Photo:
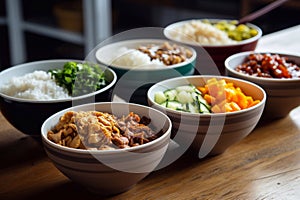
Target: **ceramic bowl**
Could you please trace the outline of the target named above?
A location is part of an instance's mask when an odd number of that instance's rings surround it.
[[[232,44],[208,45],[204,45],[199,43],[195,41],[187,40],[182,40],[182,38],[177,38],[178,34],[182,34],[185,39],[185,35],[189,39],[188,33],[180,32],[177,30],[182,26],[195,20],[200,20],[198,19],[193,19],[189,20],[181,21],[173,23],[165,27],[164,31],[164,35],[169,39],[180,43],[192,46],[196,51],[198,56],[197,61],[197,68],[201,73],[199,74],[212,74],[212,72],[217,75],[224,75],[225,73],[225,69],[224,62],[226,58],[233,54],[240,52],[255,50],[257,44],[263,33],[262,32],[261,28],[251,23],[247,23],[246,25],[257,30],[258,34],[255,36],[245,40]],[[207,19],[211,22],[214,23],[222,20],[231,21],[227,19]],[[218,68],[215,70],[212,70],[213,66]],[[216,74],[216,70],[220,73]]]
[[[144,64],[137,66],[130,66],[130,61],[124,65],[117,63],[113,62],[121,55],[126,56],[126,53],[119,50],[123,48],[130,49],[135,49],[141,46],[154,45],[160,46],[167,42],[171,45],[177,44],[171,41],[159,39],[132,39],[112,43],[104,46],[96,50],[95,55],[98,62],[113,69],[116,72],[118,79],[116,90],[114,90],[114,93],[126,101],[147,105],[147,97],[146,99],[147,91],[150,86],[159,81],[169,78],[195,74],[194,73],[194,69],[196,60],[196,53],[194,49],[188,46],[181,44],[182,47],[189,50],[192,54],[190,58],[181,63],[167,66],[164,66],[153,63],[149,64]],[[139,65],[145,61],[138,61]]]
[[[43,124],[41,130],[42,141],[47,154],[57,168],[59,170],[70,179],[76,183],[86,188],[92,192],[102,195],[114,195],[125,191],[131,188],[155,169],[163,157],[169,145],[171,129],[172,125],[170,120],[164,113],[146,106],[128,103],[124,103],[100,102],[76,106],[61,111],[49,117]],[[123,149],[101,150],[94,150],[78,149],[62,146],[51,141],[47,137],[47,132],[53,128],[58,122],[60,117],[67,111],[89,111],[94,110],[103,112],[107,112],[119,117],[130,114],[128,112],[134,112],[140,116],[144,116],[151,119],[149,126],[154,126],[158,130],[162,130],[163,134],[150,142],[137,146]]]
[[[268,96],[264,113],[264,116],[269,119],[281,118],[287,116],[291,110],[295,108],[300,105],[300,87],[299,89],[300,82],[300,78],[290,79],[282,79],[268,78],[256,77],[244,74],[236,71],[235,68],[239,65],[245,62],[249,54],[254,53],[273,53],[271,52],[265,52],[249,51],[235,54],[227,58],[225,62],[226,72],[228,76],[234,77],[250,81],[256,84],[261,86],[266,92]],[[300,65],[300,57],[295,55],[275,53],[279,55],[286,57],[290,60]]]
[[[117,77],[114,71],[106,67],[100,67],[104,70],[107,83],[107,85],[101,89],[92,93],[70,98],[51,100],[31,100],[13,97],[0,92],[0,107],[2,113],[9,123],[13,125],[17,129],[25,134],[33,136],[39,136],[41,125],[49,116],[65,108],[75,105],[89,102],[102,101],[108,101],[113,87],[117,81]],[[39,70],[47,71],[50,69],[62,68],[65,63],[72,60],[68,59],[57,59],[53,60],[47,60],[37,61],[16,65],[0,72],[0,87],[9,82],[12,77],[21,76]],[[71,61],[84,62],[77,60],[73,60]]]
[[[256,126],[259,121],[263,111],[266,99],[266,95],[263,89],[257,85],[250,82],[234,78],[222,76],[193,75],[195,76],[190,76],[174,78],[162,81],[154,85],[149,89],[147,94],[149,106],[159,110],[167,114],[173,122],[172,139],[180,145],[190,145],[188,149],[192,152],[198,154],[200,158],[207,156],[217,155],[223,153],[231,146],[246,137]],[[192,113],[166,108],[162,106],[154,101],[154,96],[156,92],[163,91],[185,85],[192,84],[196,86],[204,86],[207,80],[213,77],[226,80],[228,82],[232,82],[235,86],[240,87],[245,94],[251,96],[255,99],[260,100],[260,103],[252,107],[238,111],[223,113]]]
[[[183,62],[177,64],[166,66],[162,66],[155,63],[151,63],[134,66],[129,66],[131,62],[122,64],[120,63],[114,64],[114,61],[122,55],[126,54],[126,52],[119,49],[124,48],[124,47],[128,49],[136,49],[142,46],[155,45],[159,46],[167,42],[172,45],[176,43],[167,40],[155,39],[131,39],[133,40],[128,40],[116,42],[109,44],[99,48],[96,52],[96,58],[98,62],[107,66],[113,69],[119,77],[120,77],[126,73],[130,72],[142,79],[157,81],[163,80],[170,77],[174,76],[178,76],[178,74],[185,75],[189,75],[193,74],[194,67],[196,58],[196,53],[194,49],[190,47],[185,45],[180,45],[192,53],[192,55],[190,58]]]

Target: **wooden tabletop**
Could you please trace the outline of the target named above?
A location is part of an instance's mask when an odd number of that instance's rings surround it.
[[[163,169],[153,172],[127,192],[106,199],[200,199],[223,199],[300,199],[300,106],[292,111],[287,117],[272,121],[261,121],[250,135],[238,143],[231,146],[224,154],[199,160],[198,158],[185,154],[180,159]],[[0,199],[103,199],[105,198],[90,193],[83,188],[72,182],[56,169],[45,153],[39,139],[35,139],[25,135],[14,128],[6,121],[2,114],[0,114]],[[266,45],[270,38],[267,40],[260,41]],[[300,30],[299,25],[296,30]]]

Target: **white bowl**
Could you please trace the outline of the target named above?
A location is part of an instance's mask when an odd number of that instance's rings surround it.
[[[148,91],[148,95],[147,95],[149,106],[164,112],[169,116],[173,123],[172,138],[175,142],[183,144],[191,143],[191,150],[199,154],[201,158],[207,155],[217,155],[222,153],[232,145],[238,142],[248,135],[256,126],[262,114],[266,100],[266,94],[262,88],[250,82],[224,76],[208,76],[200,75],[198,76],[190,76],[174,78],[159,82],[151,87]],[[154,101],[154,96],[156,92],[163,91],[185,85],[190,84],[197,86],[204,86],[207,79],[214,78],[212,77],[225,79],[228,82],[232,82],[236,86],[240,87],[245,94],[251,96],[255,99],[260,100],[260,103],[252,107],[238,111],[226,113],[212,113],[206,114],[192,113],[165,108]]]
[[[91,191],[103,195],[111,195],[123,192],[128,190],[154,170],[160,162],[164,155],[169,145],[171,129],[172,125],[170,119],[163,113],[149,107],[135,104],[123,103],[101,102],[102,103],[86,104],[69,108],[61,111],[49,117],[42,125],[41,130],[42,141],[47,154],[59,170],[73,181],[85,187]],[[125,149],[101,150],[89,150],[70,148],[56,144],[47,138],[47,132],[53,128],[65,112],[70,111],[89,111],[94,110],[103,112],[107,112],[119,117],[127,115],[132,111],[142,117],[142,115],[151,119],[150,126],[155,126],[158,130],[162,129],[163,133],[160,137],[148,143]]]
[[[217,67],[221,75],[224,75],[225,70],[224,63],[225,59],[229,56],[236,53],[246,51],[255,50],[257,44],[263,33],[261,29],[257,26],[248,22],[246,25],[257,30],[258,34],[255,36],[250,38],[233,44],[213,45],[204,45],[194,41],[185,40],[183,41],[179,38],[175,37],[174,35],[182,34],[183,36],[188,37],[185,33],[178,32],[176,29],[187,23],[189,23],[194,20],[203,20],[201,19],[189,19],[191,20],[186,20],[173,23],[165,27],[164,31],[164,35],[169,39],[173,41],[192,46],[196,51],[201,62],[197,63],[197,67],[206,68],[210,66],[211,59],[205,57],[210,56]],[[222,20],[231,21],[227,19],[207,19],[214,23]],[[198,48],[203,48],[206,52],[200,49]]]
[[[226,74],[230,76],[250,81],[256,84],[261,86],[266,91],[268,98],[267,97],[266,107],[264,111],[264,116],[270,119],[277,118],[281,118],[287,116],[290,111],[300,105],[300,78],[288,79],[264,78],[260,77],[256,77],[244,74],[236,71],[235,68],[239,65],[245,62],[248,55],[252,53],[273,53],[269,52],[247,51],[249,52],[244,52],[235,54],[229,57],[225,60]],[[289,58],[289,60],[295,61],[299,67],[300,61],[300,57],[295,55],[275,53],[272,54],[278,54]]]

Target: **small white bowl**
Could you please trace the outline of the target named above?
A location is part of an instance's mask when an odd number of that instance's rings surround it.
[[[99,103],[86,104],[66,109],[56,113],[48,118],[43,124],[41,128],[41,134],[42,140],[46,153],[58,169],[71,180],[93,192],[102,195],[111,195],[120,193],[128,190],[154,170],[162,159],[167,149],[169,144],[172,125],[170,120],[166,115],[159,111],[152,108],[140,105],[127,103],[103,102]],[[124,115],[128,115],[131,111],[137,114],[141,117],[144,116],[151,119],[149,126],[153,126],[164,131],[162,135],[156,139],[148,143],[125,149],[101,150],[89,150],[70,148],[56,144],[47,138],[47,134],[57,123],[62,115],[68,111],[91,111],[93,110],[107,112],[119,117]]]
[[[177,29],[185,24],[189,23],[195,20],[204,20],[202,19],[189,19],[191,20],[186,20],[173,23],[165,27],[164,31],[164,35],[169,39],[173,41],[192,46],[196,51],[198,55],[201,60],[198,65],[203,68],[210,67],[210,59],[202,57],[207,57],[207,53],[212,59],[219,70],[221,75],[224,75],[225,71],[224,62],[227,57],[233,54],[246,51],[255,50],[257,44],[263,33],[261,29],[257,26],[248,22],[246,25],[257,30],[258,34],[255,36],[245,40],[243,40],[233,44],[213,45],[204,45],[194,41],[185,40],[183,41],[179,38],[175,37],[174,35],[182,34],[183,36],[188,37],[185,33],[178,32]],[[207,19],[213,23],[223,20],[228,21],[232,21],[227,19]],[[203,52],[203,50],[199,50],[197,49],[202,48],[207,52]]]
[[[235,54],[229,57],[225,60],[226,74],[230,76],[250,81],[256,84],[261,86],[266,91],[268,98],[267,97],[266,107],[264,111],[264,117],[271,119],[284,117],[288,115],[290,111],[300,105],[300,78],[288,79],[265,78],[261,77],[256,77],[244,74],[236,71],[235,68],[239,65],[245,62],[249,54],[254,53],[266,53],[277,54],[281,56],[287,57],[291,60],[297,63],[299,67],[300,61],[300,57],[295,55],[267,52],[249,51]]]
[[[256,126],[262,114],[266,100],[266,95],[263,89],[257,85],[250,82],[234,78],[223,76],[208,76],[202,75],[196,76],[190,76],[174,78],[159,82],[151,87],[148,91],[147,97],[149,106],[159,110],[167,114],[173,122],[172,139],[179,144],[185,145],[191,142],[191,150],[199,154],[201,158],[207,155],[217,155],[223,153],[227,148],[245,138]],[[232,82],[236,86],[240,87],[245,94],[251,96],[255,99],[260,100],[260,103],[252,107],[239,111],[224,113],[212,113],[206,114],[192,113],[165,108],[154,101],[154,96],[156,92],[163,91],[185,85],[191,84],[197,86],[204,86],[207,80],[214,77],[220,79],[224,79],[228,82]]]

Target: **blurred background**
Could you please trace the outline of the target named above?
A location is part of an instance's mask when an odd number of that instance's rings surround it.
[[[203,0],[93,0],[48,0],[44,1],[36,0],[0,0],[0,71],[13,65],[25,62],[38,60],[63,58],[84,59],[88,52],[100,42],[110,36],[121,32],[130,29],[142,27],[164,27],[169,24],[177,21],[195,18],[216,18],[237,19],[264,6],[273,0],[215,0],[211,1]],[[300,24],[300,0],[291,0],[280,7],[252,22],[262,28],[264,35],[289,27]]]

